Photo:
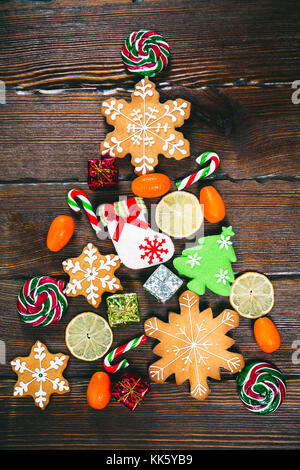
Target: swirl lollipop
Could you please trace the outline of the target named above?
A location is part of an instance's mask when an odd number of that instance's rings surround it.
[[[167,66],[170,53],[168,44],[162,36],[155,32],[150,30],[140,30],[130,34],[125,41],[125,42],[121,51],[121,55],[124,63],[129,71],[135,74],[151,77],[162,71]]]
[[[258,414],[267,414],[275,411],[280,406],[286,395],[286,386],[284,376],[274,367],[270,364],[265,362],[254,361],[238,373],[237,380],[238,392],[241,400],[247,409]]]
[[[68,307],[68,303],[63,291],[64,281],[56,281],[53,277],[43,276],[41,277],[35,277],[27,281],[21,290],[20,290],[17,302],[17,308],[22,320],[27,323],[33,326],[46,326],[55,323],[60,320]]]

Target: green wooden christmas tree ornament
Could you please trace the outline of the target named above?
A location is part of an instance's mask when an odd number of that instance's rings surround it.
[[[231,226],[228,227],[222,227],[221,234],[199,238],[197,246],[183,250],[182,255],[173,259],[173,264],[180,275],[192,278],[187,284],[188,289],[199,295],[203,295],[207,288],[216,294],[222,296],[230,296],[231,284],[235,279],[231,264],[236,261],[236,257],[234,249],[232,245],[231,238],[234,234]]]

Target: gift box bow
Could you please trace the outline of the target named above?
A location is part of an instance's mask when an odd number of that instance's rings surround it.
[[[131,224],[143,229],[147,229],[150,225],[144,220],[139,218],[140,214],[147,212],[142,198],[135,198],[133,197],[117,203],[111,204],[104,204],[98,208],[98,213],[101,219],[104,226],[113,221],[117,221],[117,225],[113,236],[113,240],[119,241],[120,236],[125,225],[126,224]]]
[[[89,160],[89,174],[90,178],[96,178],[98,185],[104,186],[105,182],[108,183],[112,183],[116,182],[117,178],[117,170],[114,159],[110,158],[106,158],[99,160]]]
[[[111,394],[116,398],[118,402],[122,402],[132,410],[134,410],[137,405],[139,405],[143,398],[150,389],[150,384],[140,378],[125,372],[115,386]]]
[[[135,314],[138,308],[137,303],[137,299],[136,294],[118,294],[115,296],[110,296],[107,300],[109,307],[109,313],[121,317],[122,315]]]
[[[164,266],[160,266],[154,274],[153,278],[154,277],[162,283],[162,284],[171,289],[173,289],[175,283],[181,282],[181,281],[173,272],[169,270]]]
[[[124,379],[122,382],[122,394],[118,401],[122,401],[125,402],[129,400],[130,399],[134,401],[134,403],[138,403],[142,400],[143,394],[135,388],[139,385],[140,379],[139,377],[134,383],[134,384],[128,379]]]

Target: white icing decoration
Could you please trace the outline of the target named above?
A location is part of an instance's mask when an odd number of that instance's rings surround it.
[[[18,358],[10,363],[16,372],[23,373],[26,369],[31,375],[32,379],[27,382],[20,381],[17,387],[16,385],[14,391],[14,396],[23,396],[24,392],[26,393],[30,384],[35,381],[40,384],[39,390],[35,394],[35,401],[39,406],[40,408],[44,408],[47,393],[43,389],[43,384],[50,381],[53,390],[59,389],[59,391],[69,390],[69,386],[67,385],[65,380],[61,380],[59,377],[51,378],[47,372],[50,370],[57,370],[59,366],[63,366],[67,356],[62,355],[61,357],[55,355],[54,360],[50,360],[50,364],[47,368],[43,367],[43,361],[46,357],[45,348],[39,341],[33,351],[37,353],[33,357],[39,360],[39,367],[36,367],[34,371],[27,366],[26,360],[21,362]]]

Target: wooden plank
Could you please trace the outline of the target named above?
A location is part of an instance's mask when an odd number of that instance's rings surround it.
[[[299,10],[292,1],[235,2],[234,9],[230,0],[154,1],[133,2],[125,0],[58,0],[37,5],[21,2],[2,2],[0,6],[1,79],[6,82],[7,105],[0,105],[0,223],[0,342],[5,345],[5,364],[1,364],[0,399],[0,449],[93,449],[111,451],[137,449],[191,450],[216,449],[298,449],[300,444],[299,397],[299,312],[298,305],[299,279],[299,190],[297,186],[299,147],[299,107],[292,102],[292,81],[299,79]],[[209,149],[218,151],[222,164],[213,178],[189,188],[197,196],[202,185],[212,182],[224,198],[228,212],[223,224],[204,224],[205,235],[219,232],[222,225],[231,224],[236,234],[233,240],[238,260],[233,266],[236,274],[248,270],[257,270],[269,275],[275,289],[275,305],[269,315],[278,327],[282,338],[281,347],[271,355],[261,352],[253,339],[253,322],[241,317],[239,327],[229,333],[236,341],[234,349],[242,353],[247,361],[262,359],[273,363],[286,375],[288,394],[280,409],[267,417],[256,416],[245,409],[237,395],[235,376],[222,370],[221,381],[209,380],[211,395],[202,403],[190,397],[188,383],[176,387],[173,376],[163,385],[154,384],[143,404],[133,414],[114,400],[101,412],[90,409],[86,401],[86,388],[93,371],[102,370],[101,360],[88,364],[71,357],[65,374],[71,384],[71,393],[63,396],[54,395],[45,412],[35,407],[31,398],[18,399],[11,395],[16,378],[8,362],[18,355],[25,355],[38,337],[53,351],[68,352],[64,338],[65,326],[75,314],[92,309],[83,297],[70,298],[68,312],[59,323],[48,328],[32,328],[19,321],[16,306],[18,291],[29,277],[47,274],[68,280],[61,267],[62,260],[79,254],[86,243],[92,240],[105,254],[114,251],[110,240],[97,240],[84,213],[75,216],[76,232],[70,243],[59,254],[50,253],[44,245],[48,228],[55,215],[70,213],[66,200],[67,190],[77,186],[86,190],[94,206],[130,194],[130,182],[134,176],[128,157],[119,161],[120,183],[117,190],[93,193],[87,189],[87,159],[98,157],[100,143],[109,129],[100,113],[101,102],[109,96],[128,99],[136,79],[125,70],[120,57],[120,50],[126,36],[135,29],[150,26],[163,34],[170,44],[172,57],[168,69],[155,79],[163,101],[180,96],[192,102],[192,115],[182,129],[190,141],[193,156]],[[169,310],[178,312],[178,296],[185,286],[165,305],[158,304],[141,286],[151,271],[133,272],[123,266],[117,271],[125,290],[138,293],[141,317],[140,324],[114,330],[114,347],[143,332],[143,323],[151,314],[166,321]],[[150,338],[138,351],[131,351],[126,355],[132,367],[144,377],[149,366],[157,358],[151,351],[156,341]],[[197,168],[192,159],[177,163],[161,157],[157,170],[170,175],[172,182]],[[200,300],[201,309],[211,305],[215,316],[228,306],[228,300],[207,292]],[[185,241],[175,240],[176,256],[185,246]],[[97,312],[106,317],[105,297]]]
[[[67,375],[75,381],[80,377],[90,377],[95,370],[102,369],[101,361],[89,363],[79,360],[70,355],[65,343],[65,329],[69,321],[77,314],[86,311],[94,311],[107,319],[106,299],[108,294],[104,294],[103,300],[98,309],[93,309],[83,297],[69,298],[69,309],[59,323],[47,328],[30,326],[23,323],[20,319],[16,308],[17,296],[25,281],[26,280],[1,280],[0,285],[1,296],[0,339],[5,342],[5,364],[1,365],[1,373],[3,377],[13,379],[15,375],[10,366],[10,361],[15,357],[29,354],[31,347],[37,339],[45,343],[51,352],[62,352],[71,356],[68,365]],[[298,300],[299,280],[287,279],[272,280],[275,292],[275,304],[269,316],[274,322],[280,332],[282,341],[279,349],[270,355],[261,351],[257,345],[253,336],[253,322],[240,316],[239,327],[228,333],[236,342],[233,349],[243,354],[246,361],[257,360],[272,361],[283,372],[286,377],[299,376],[299,363],[297,359],[297,333],[300,327],[300,317],[298,313]],[[143,326],[148,317],[157,316],[164,321],[168,321],[169,312],[179,312],[178,297],[186,288],[186,284],[172,298],[166,305],[158,303],[154,298],[143,289],[141,280],[128,279],[124,276],[121,280],[125,292],[137,292],[141,322],[127,327],[113,329],[114,338],[112,348],[116,347],[144,333]],[[142,374],[147,376],[147,367],[157,359],[152,350],[157,341],[148,337],[147,343],[141,346],[139,351],[130,351],[126,355],[132,366]],[[215,317],[225,308],[231,308],[228,300],[208,292],[200,298],[200,310],[211,307]],[[234,377],[230,372],[222,369],[222,378],[228,380]],[[173,376],[168,382],[175,384]]]
[[[1,0],[0,6],[0,10],[19,9],[32,9],[37,7],[40,9],[46,8],[50,6],[58,7],[75,6],[82,6],[82,0],[38,0],[37,2],[29,0],[21,0],[17,1],[11,0]],[[137,3],[144,0],[85,0],[85,6],[100,6],[104,4],[119,4],[123,3],[126,4]],[[161,1],[159,0],[151,0],[154,1]]]
[[[283,450],[299,448],[299,435],[300,427],[299,416],[296,412],[299,401],[300,378],[288,380],[288,393],[284,402],[277,411],[266,416],[257,416],[247,410],[240,401],[237,394],[235,381],[226,381],[213,384],[212,391],[205,401],[199,402],[171,384],[159,385],[155,384],[140,407],[132,413],[122,405],[112,400],[106,408],[98,412],[88,407],[85,396],[88,381],[86,380],[71,381],[71,392],[62,396],[54,395],[46,410],[42,411],[34,406],[30,397],[20,398],[12,397],[13,380],[0,382],[2,435],[0,447],[4,449],[48,450],[52,449],[63,450],[75,449],[120,451],[133,449],[138,450],[177,450],[256,449],[278,449]],[[295,411],[291,425],[291,410]]]
[[[295,183],[283,181],[267,181],[262,184],[254,181],[244,181],[238,184],[227,181],[218,181],[213,184],[223,196],[227,209],[225,220],[218,224],[203,223],[204,234],[218,233],[224,224],[232,225],[235,232],[234,244],[237,255],[237,262],[233,265],[236,273],[251,269],[263,272],[268,275],[299,274],[299,186]],[[74,184],[62,184],[33,185],[26,184],[22,185],[6,184],[1,186],[0,203],[4,210],[0,212],[1,228],[0,241],[2,248],[1,256],[0,279],[14,278],[17,272],[19,276],[41,275],[46,272],[55,275],[62,273],[61,260],[81,253],[83,247],[91,240],[105,253],[110,253],[113,248],[110,238],[101,241],[96,238],[85,214],[75,214],[76,224],[75,235],[61,253],[52,253],[48,250],[45,243],[48,229],[53,219],[60,214],[71,214],[66,199],[68,191],[73,188]],[[118,193],[108,190],[104,192],[93,192],[88,190],[86,183],[78,186],[86,191],[95,209],[100,203],[118,200],[119,195],[124,196],[130,194],[130,182],[121,182],[118,186]],[[174,239],[176,254],[180,253],[186,247],[196,243],[196,236],[189,240]],[[155,229],[154,217],[155,205],[158,199],[147,200],[149,220]],[[198,195],[200,185],[196,184],[191,191]],[[130,271],[129,276],[136,279],[138,275]],[[122,267],[119,274],[128,272]]]
[[[150,2],[105,4],[93,6],[56,7],[54,3],[42,7],[18,9],[8,8],[1,11],[0,41],[3,46],[0,76],[7,84],[21,87],[52,86],[61,83],[89,83],[101,85],[133,83],[135,79],[125,70],[120,57],[120,51],[124,41],[130,32],[149,26],[164,35],[171,48],[172,54],[170,66],[160,76],[161,80],[183,85],[230,84],[245,78],[248,83],[258,83],[291,82],[299,78],[299,30],[298,26],[299,12],[292,0],[277,2],[270,0],[239,2],[233,8],[230,0],[215,0],[208,2],[201,0],[175,0],[167,2]]]
[[[214,91],[207,88],[192,90],[185,87],[171,87],[161,86],[161,102],[181,96],[192,103],[192,114],[181,129],[185,136],[190,142],[192,156],[183,161],[177,161],[160,156],[156,170],[170,175],[174,181],[198,169],[194,156],[208,149],[215,151],[220,155],[221,161],[218,171],[212,178],[229,178],[235,180],[244,178],[273,176],[291,179],[299,176],[299,150],[300,138],[298,130],[300,107],[292,103],[292,91],[290,87],[264,88],[251,87],[241,88],[224,88]],[[64,181],[85,182],[87,177],[87,159],[99,157],[100,144],[111,129],[100,112],[102,101],[108,97],[94,90],[59,90],[53,95],[38,93],[19,94],[8,90],[6,104],[0,107],[1,132],[0,137],[0,180],[16,182],[29,181],[35,182]],[[133,168],[130,163],[130,156],[117,160],[121,180],[130,180],[134,178]],[[130,100],[130,91],[115,89],[111,91],[113,97]]]

